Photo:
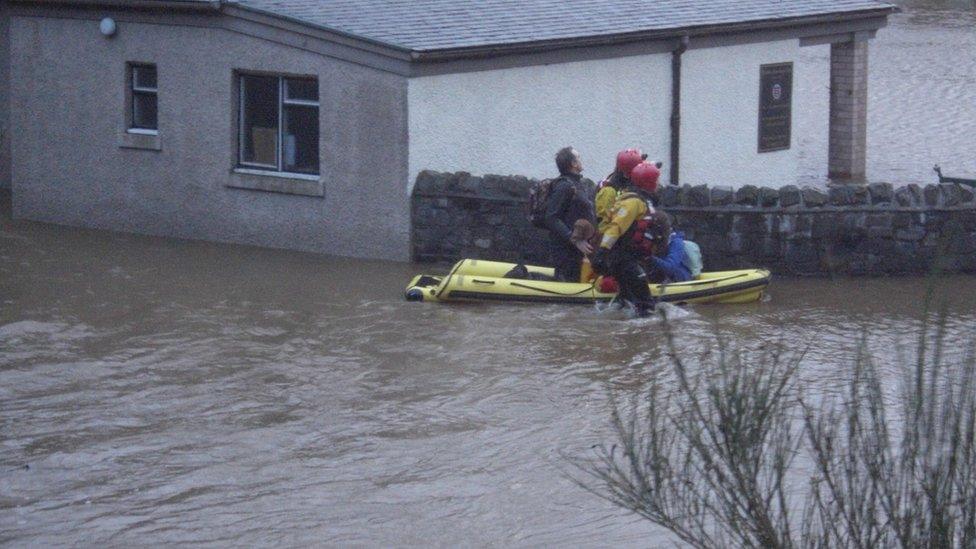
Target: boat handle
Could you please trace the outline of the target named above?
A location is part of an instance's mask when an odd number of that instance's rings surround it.
[[[494,281],[484,280],[472,279],[472,282],[478,284],[494,285],[495,283]]]

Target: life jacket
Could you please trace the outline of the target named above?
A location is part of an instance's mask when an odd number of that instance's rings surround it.
[[[625,241],[630,249],[644,256],[650,256],[653,252],[653,247],[656,241],[657,234],[654,230],[654,220],[653,215],[656,211],[651,200],[635,195],[644,200],[647,210],[643,216],[635,220],[628,229],[621,240]]]
[[[632,250],[636,251],[644,256],[648,256],[652,255],[654,247],[656,234],[653,230],[654,219],[649,215],[645,215],[633,223],[632,228],[632,232],[628,241]]]

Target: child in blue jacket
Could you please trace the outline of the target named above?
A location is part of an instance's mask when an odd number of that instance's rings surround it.
[[[647,259],[651,268],[650,278],[655,282],[681,282],[693,279],[692,275],[687,266],[687,257],[683,233],[671,231],[666,240],[662,238],[656,245],[654,254]]]

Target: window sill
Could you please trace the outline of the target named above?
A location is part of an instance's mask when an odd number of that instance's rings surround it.
[[[316,197],[324,197],[324,187],[320,176],[304,174],[265,171],[255,169],[237,168],[232,170],[230,183],[226,187]]]
[[[120,137],[119,144],[120,148],[151,150],[160,151],[161,149],[159,132],[154,130],[130,129],[123,132]]]

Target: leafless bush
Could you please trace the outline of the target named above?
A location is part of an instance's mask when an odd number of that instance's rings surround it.
[[[976,359],[971,350],[961,363],[949,363],[944,355],[946,317],[944,313],[920,329],[915,358],[904,370],[904,379],[895,409],[898,417],[886,410],[881,379],[865,338],[851,361],[851,379],[844,398],[828,399],[813,405],[804,398],[796,373],[803,352],[786,351],[778,344],[754,352],[731,348],[720,340],[715,351],[693,370],[679,352],[672,330],[665,323],[674,391],[667,393],[659,380],[651,381],[648,390],[624,403],[613,400],[614,443],[596,447],[593,458],[576,463],[588,476],[577,480],[582,487],[665,528],[690,546],[705,548],[733,546],[775,548],[976,547]],[[794,462],[798,456],[806,466],[806,472]]]

